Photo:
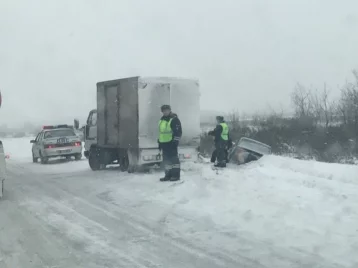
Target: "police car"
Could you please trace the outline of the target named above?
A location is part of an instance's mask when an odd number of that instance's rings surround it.
[[[33,162],[36,163],[40,158],[42,165],[48,162],[49,158],[61,157],[65,157],[69,159],[74,156],[76,160],[80,160],[82,157],[82,144],[80,138],[76,135],[74,130],[72,126],[64,125],[58,125],[56,126],[44,126],[41,132],[37,135],[36,139],[29,141],[33,144],[32,148],[32,152]]]

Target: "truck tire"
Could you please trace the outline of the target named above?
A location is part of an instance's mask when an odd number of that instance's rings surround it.
[[[138,167],[134,165],[129,165],[128,170],[127,169],[128,173],[135,173],[138,169]]]
[[[123,157],[120,160],[120,170],[123,172],[128,171],[129,165],[129,160],[127,156]]]
[[[102,165],[101,165],[100,161],[99,152],[96,148],[91,148],[89,152],[89,157],[88,159],[90,168],[94,171],[96,171],[100,170]]]

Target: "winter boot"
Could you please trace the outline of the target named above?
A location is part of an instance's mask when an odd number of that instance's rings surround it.
[[[221,168],[225,168],[226,167],[226,163],[218,163],[214,165],[214,167]]]
[[[170,177],[164,176],[166,177],[160,178],[161,183],[162,182],[169,181],[171,180],[171,177]]]

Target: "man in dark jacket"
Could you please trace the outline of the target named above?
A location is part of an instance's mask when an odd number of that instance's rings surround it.
[[[216,116],[217,124],[216,128],[208,133],[209,135],[214,136],[215,147],[215,151],[213,153],[211,160],[211,162],[215,162],[216,158],[217,160],[217,164],[216,162],[215,167],[226,167],[226,163],[228,162],[228,154],[227,149],[232,146],[231,145],[232,143],[230,138],[229,137],[229,129],[227,124],[224,120],[223,116]]]
[[[159,180],[162,181],[175,181],[180,180],[180,163],[178,155],[178,147],[180,139],[182,135],[182,130],[181,123],[177,115],[171,111],[171,107],[168,105],[163,105],[161,108],[163,115],[159,122],[159,139],[158,137],[159,150],[161,150],[163,155],[163,162],[165,169],[165,176]]]

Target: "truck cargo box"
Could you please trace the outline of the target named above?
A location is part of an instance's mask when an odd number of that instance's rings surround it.
[[[183,135],[180,146],[198,146],[200,141],[200,101],[199,82],[193,79],[159,77],[132,77],[123,79],[101,82],[97,83],[97,144],[103,147],[134,148],[157,148],[158,128],[158,123],[161,116],[160,106],[164,104],[171,104],[173,112],[177,114],[182,123]]]

